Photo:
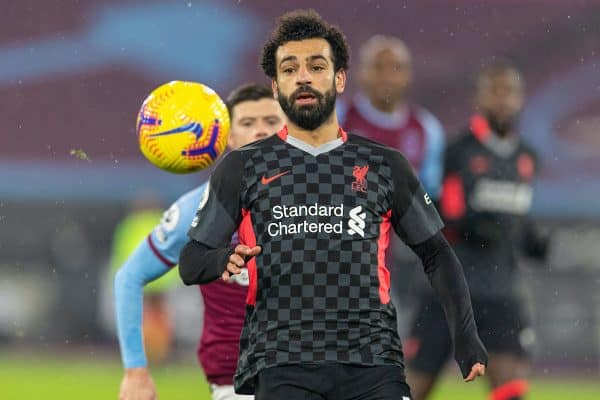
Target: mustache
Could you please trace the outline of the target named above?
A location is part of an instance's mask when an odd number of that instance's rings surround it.
[[[319,99],[323,98],[323,94],[315,90],[309,86],[305,85],[301,86],[291,94],[290,98],[293,100],[297,99],[301,93],[304,94],[309,94],[313,96],[318,99]]]

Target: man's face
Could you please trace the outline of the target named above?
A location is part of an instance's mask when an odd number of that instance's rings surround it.
[[[363,89],[373,104],[378,107],[385,108],[392,108],[396,103],[405,99],[412,79],[411,61],[411,57],[407,49],[403,47],[396,46],[394,47],[382,47],[378,50],[371,53],[373,56],[364,56],[361,61],[360,70],[360,81]]]
[[[283,127],[285,119],[282,111],[279,105],[275,99],[268,98],[265,98],[254,101],[247,101],[241,102],[234,106],[232,112],[232,119],[228,142],[228,146],[232,149],[236,149],[250,143],[274,134]]]
[[[344,70],[335,73],[333,58],[330,45],[326,40],[317,38],[290,42],[279,47],[276,53],[277,78],[273,82],[273,90],[285,114],[291,122],[303,129],[314,130],[331,118],[335,108],[336,95],[343,92],[346,78]]]
[[[519,74],[514,71],[509,70],[481,77],[478,83],[476,99],[476,106],[479,112],[486,116],[492,126],[496,131],[509,129],[514,123],[523,106],[524,100],[524,89]]]

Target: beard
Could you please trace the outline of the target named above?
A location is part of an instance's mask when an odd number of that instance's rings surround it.
[[[289,96],[285,96],[278,88],[278,101],[283,111],[291,122],[303,129],[311,131],[316,129],[328,120],[331,116],[335,108],[336,96],[335,86],[323,94],[315,90],[308,86],[301,86]],[[316,104],[297,105],[295,103],[300,93],[313,95],[316,100]]]
[[[517,117],[510,118],[506,119],[499,119],[491,113],[486,113],[485,115],[488,122],[491,130],[500,136],[503,137],[510,133],[513,129],[515,125]]]

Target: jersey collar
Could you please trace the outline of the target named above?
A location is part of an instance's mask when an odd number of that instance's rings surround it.
[[[359,114],[370,123],[378,127],[386,129],[399,129],[406,126],[408,124],[410,116],[410,109],[407,105],[397,107],[397,109],[390,113],[381,111],[374,107],[368,97],[363,94],[357,94],[354,100],[354,103]]]
[[[470,124],[470,129],[474,137],[487,148],[500,157],[510,157],[517,149],[519,145],[519,138],[515,135],[511,135],[505,138],[501,138],[493,133],[485,117],[479,114],[476,114],[471,117]]]
[[[347,134],[340,126],[339,130],[339,134],[338,138],[326,143],[316,147],[309,144],[297,138],[288,135],[287,125],[285,125],[277,134],[280,139],[293,146],[314,156],[318,156],[320,154],[326,153],[336,148],[346,142],[348,138]]]

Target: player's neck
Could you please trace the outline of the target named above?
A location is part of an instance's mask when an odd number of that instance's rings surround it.
[[[404,109],[407,105],[406,99],[400,99],[396,101],[387,100],[379,101],[375,99],[371,98],[370,101],[371,105],[378,111],[385,113],[394,113],[400,109]]]
[[[338,138],[340,129],[338,120],[335,110],[329,119],[315,130],[306,130],[296,125],[290,121],[288,121],[288,135],[300,140],[314,147],[318,147],[324,144],[332,141]]]

